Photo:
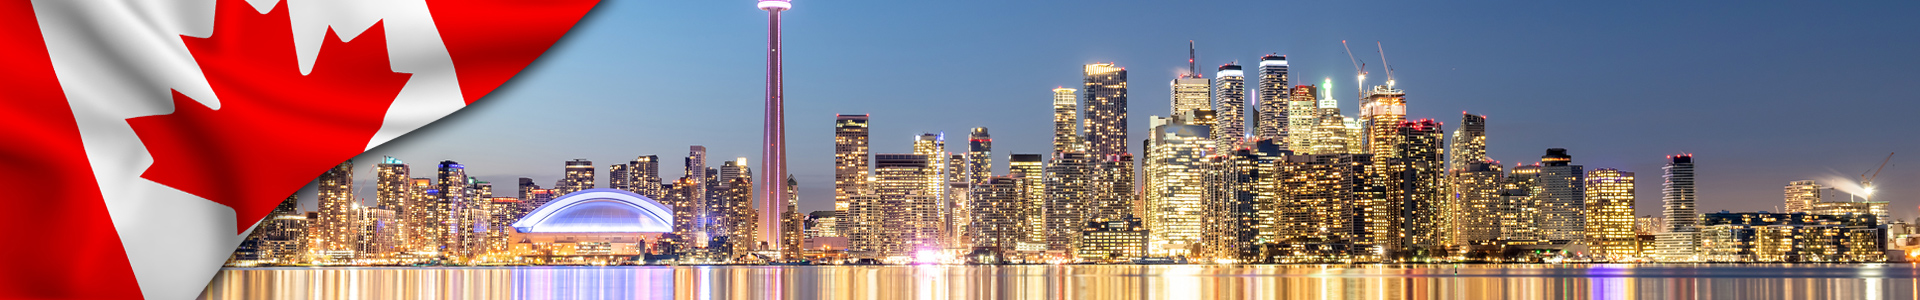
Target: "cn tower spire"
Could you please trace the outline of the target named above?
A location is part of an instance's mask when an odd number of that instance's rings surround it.
[[[792,258],[784,254],[797,249],[783,249],[788,233],[784,232],[784,204],[790,196],[785,188],[789,173],[786,167],[786,150],[784,124],[784,105],[781,44],[781,12],[792,8],[788,0],[762,0],[757,3],[757,8],[768,11],[769,22],[767,60],[766,97],[761,171],[765,173],[756,193],[762,205],[758,238],[748,239],[765,242],[769,250],[781,251],[783,259]]]

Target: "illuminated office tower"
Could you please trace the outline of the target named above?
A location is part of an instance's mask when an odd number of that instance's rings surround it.
[[[1204,221],[1204,209],[1201,202],[1205,191],[1205,157],[1214,141],[1210,136],[1211,128],[1177,117],[1153,127],[1147,150],[1146,171],[1145,212],[1141,214],[1149,231],[1148,254],[1158,256],[1191,256],[1200,239],[1201,225]]]
[[[1533,165],[1516,165],[1501,183],[1501,204],[1500,208],[1501,228],[1500,239],[1510,244],[1537,244],[1540,239],[1539,222],[1539,199],[1535,197],[1539,188],[1538,179],[1541,168],[1537,163]]]
[[[1201,109],[1212,109],[1209,92],[1212,83],[1210,79],[1202,77],[1197,73],[1183,74],[1170,83],[1172,89],[1170,113],[1176,115],[1183,112]]]
[[[423,208],[417,208],[410,182],[410,167],[400,160],[392,157],[384,157],[381,163],[375,165],[376,207],[393,211],[396,220],[401,221],[393,224],[394,237],[399,243],[398,248],[402,251],[413,251],[420,248],[413,236],[419,230],[405,220],[412,220],[413,214]]]
[[[1358,148],[1348,146],[1358,141],[1351,138],[1354,131],[1349,130],[1347,125],[1352,118],[1344,116],[1339,107],[1338,100],[1333,98],[1333,91],[1330,79],[1325,79],[1319,89],[1320,97],[1314,110],[1314,119],[1315,123],[1312,128],[1310,138],[1311,149],[1304,149],[1317,154],[1336,154],[1359,153]]]
[[[1829,215],[1872,215],[1877,224],[1884,225],[1888,222],[1889,217],[1887,207],[1889,201],[1855,201],[1841,202],[1837,201],[1831,202],[1822,201],[1816,203],[1810,213],[1814,214]]]
[[[352,161],[348,160],[337,165],[321,175],[317,181],[319,218],[318,225],[319,239],[319,254],[332,255],[338,253],[351,255],[351,251],[358,244],[355,212],[359,206],[352,192]]]
[[[721,187],[731,186],[735,183],[732,179],[744,177],[751,178],[751,170],[748,166],[748,159],[745,157],[738,157],[734,160],[724,161],[718,169],[718,173],[715,178]]]
[[[972,129],[969,139],[969,149],[965,157],[966,171],[969,185],[985,184],[988,179],[992,177],[992,141],[986,127],[977,127]]]
[[[1203,201],[1208,221],[1204,222],[1200,250],[1196,251],[1194,256],[1216,262],[1256,262],[1261,256],[1256,245],[1267,242],[1259,239],[1262,231],[1273,232],[1269,220],[1276,215],[1270,207],[1278,202],[1276,189],[1270,187],[1277,183],[1277,161],[1284,158],[1285,154],[1273,140],[1258,140],[1247,146],[1221,155],[1209,157],[1211,168],[1205,181],[1207,194]]]
[[[432,178],[412,178],[408,180],[410,202],[414,204],[417,209],[407,210],[406,219],[412,231],[409,235],[412,240],[413,249],[408,251],[429,253],[438,252],[439,248],[443,246],[446,227],[443,222],[447,217],[449,208],[440,202],[437,187],[434,183]]]
[[[488,231],[490,235],[486,252],[491,253],[503,253],[509,250],[508,246],[513,242],[508,237],[513,232],[511,224],[527,214],[531,209],[521,199],[510,197],[491,197],[488,209],[490,214]]]
[[[1254,104],[1256,131],[1255,137],[1262,139],[1273,139],[1278,141],[1283,150],[1287,150],[1288,132],[1288,106],[1291,96],[1288,75],[1288,63],[1284,55],[1270,54],[1262,57],[1260,62],[1259,87],[1255,95],[1257,99]]]
[[[927,196],[933,198],[933,203],[925,204],[935,208],[928,217],[936,221],[936,229],[943,228],[951,225],[947,216],[943,214],[952,202],[949,194],[951,186],[949,177],[950,159],[945,149],[944,138],[944,132],[936,134],[930,133],[919,135],[913,144],[914,154],[922,156],[927,159],[927,171],[929,175],[925,177],[925,181]],[[945,231],[935,230],[939,233],[945,233]]]
[[[1286,107],[1288,111],[1286,128],[1288,139],[1288,148],[1298,154],[1323,154],[1313,151],[1312,146],[1315,142],[1313,132],[1318,124],[1317,103],[1318,90],[1315,86],[1307,85],[1298,85],[1289,90]]]
[[[920,250],[936,250],[942,248],[941,242],[943,238],[939,229],[943,225],[940,218],[940,194],[932,189],[927,182],[938,180],[940,176],[937,168],[929,163],[930,159],[926,155],[914,154],[875,154],[875,177],[874,194],[879,197],[877,205],[880,212],[873,225],[878,237],[869,241],[864,248],[877,250],[879,257],[910,256]]]
[[[297,195],[291,195],[265,217],[253,232],[249,234],[245,245],[250,244],[253,251],[251,259],[259,263],[278,264],[292,264],[300,262],[308,244],[308,232],[311,222],[301,210]],[[241,253],[236,253],[236,260],[247,259],[239,257]]]
[[[1028,221],[1026,215],[1029,209],[1023,198],[1021,178],[1010,176],[993,176],[983,183],[973,187],[976,196],[970,209],[972,234],[969,243],[975,248],[983,248],[1000,253],[1009,253],[1016,249],[1017,245],[1028,242],[1027,229]]]
[[[1502,165],[1496,161],[1482,160],[1454,165],[1448,177],[1450,202],[1456,206],[1454,224],[1457,245],[1489,245],[1501,238],[1503,195],[1503,178]]]
[[[1215,148],[1223,150],[1232,149],[1234,143],[1246,135],[1247,118],[1244,73],[1240,65],[1229,63],[1219,67],[1213,84],[1212,95],[1214,102],[1214,109],[1217,113],[1219,126],[1214,127],[1211,134],[1216,140]]]
[[[1148,231],[1137,217],[1113,220],[1098,220],[1087,223],[1081,231],[1076,233],[1081,235],[1082,244],[1075,249],[1076,256],[1084,262],[1103,262],[1107,263],[1124,262],[1132,258],[1147,256],[1146,249]]]
[[[565,163],[565,172],[563,178],[554,186],[561,194],[568,194],[582,190],[595,188],[595,171],[592,162],[585,159],[574,159]]]
[[[1485,161],[1490,159],[1486,154],[1486,147],[1485,116],[1463,113],[1460,127],[1453,132],[1447,153],[1447,166],[1450,174],[1457,170],[1467,167],[1471,164]]]
[[[686,200],[688,206],[692,207],[692,236],[682,236],[695,246],[704,248],[710,240],[707,228],[711,227],[709,220],[714,213],[708,210],[709,204],[708,178],[706,160],[706,147],[698,145],[689,146],[689,155],[685,158],[683,175]]]
[[[1550,148],[1542,158],[1542,165],[1538,179],[1539,191],[1535,196],[1540,204],[1539,221],[1541,239],[1548,240],[1554,244],[1565,244],[1577,242],[1583,238],[1586,225],[1585,192],[1585,173],[1581,166],[1571,164],[1571,157],[1563,148]]]
[[[852,197],[865,193],[865,184],[869,175],[869,130],[868,125],[869,115],[844,115],[836,115],[835,132],[835,197],[834,208],[838,216],[847,216]]]
[[[1080,144],[1081,136],[1076,127],[1079,121],[1078,106],[1075,94],[1076,89],[1062,88],[1053,89],[1054,127],[1054,133],[1052,142],[1053,152],[1084,151],[1084,145]]]
[[[634,184],[637,180],[631,170],[632,166],[629,164],[613,164],[608,166],[609,180],[609,188],[632,192],[634,191]]]
[[[539,185],[534,182],[532,178],[522,177],[518,179],[518,191],[517,198],[524,199],[530,199],[529,195],[531,191],[541,189]]]
[[[1316,154],[1312,155],[1289,155],[1276,160],[1275,176],[1279,198],[1276,202],[1278,213],[1270,230],[1271,240],[1286,244],[1299,245],[1323,244],[1327,245],[1342,244],[1350,246],[1366,242],[1370,233],[1365,230],[1367,208],[1361,205],[1370,199],[1365,199],[1370,183],[1365,171],[1373,162],[1368,154]],[[1335,257],[1292,257],[1289,262],[1321,262],[1334,261]]]
[[[1043,155],[1039,154],[1011,154],[1009,160],[1009,173],[1005,175],[1015,180],[1019,194],[1019,205],[1022,209],[1021,232],[1026,235],[1020,242],[1027,243],[1039,243],[1045,240],[1044,232],[1045,226],[1043,210],[1046,203],[1046,191]]]
[[[948,155],[945,172],[946,177],[944,193],[939,216],[943,223],[941,231],[946,240],[942,244],[952,248],[968,248],[966,242],[970,241],[966,234],[970,233],[966,227],[970,222],[971,194],[966,155],[962,154]]]
[[[1394,153],[1398,139],[1395,135],[1397,126],[1406,120],[1405,115],[1405,95],[1403,91],[1384,85],[1375,87],[1361,102],[1360,121],[1364,131],[1363,136],[1367,153],[1375,155],[1376,161],[1386,161],[1398,158]]]
[[[1046,194],[1043,210],[1044,216],[1044,238],[1048,251],[1058,251],[1064,253],[1073,249],[1079,237],[1078,232],[1086,224],[1088,211],[1087,206],[1095,195],[1093,180],[1097,161],[1084,152],[1071,151],[1055,153],[1052,161],[1046,168],[1045,184]]]
[[[1822,198],[1821,191],[1824,187],[1812,180],[1791,181],[1784,189],[1785,204],[1783,213],[1809,212],[1813,211],[1815,204],[1821,202]]]
[[[1637,237],[1634,231],[1634,177],[1632,172],[1624,172],[1611,168],[1600,168],[1588,172],[1586,179],[1586,240],[1592,254],[1603,257],[1610,261],[1622,261],[1640,257]]]
[[[1114,155],[1129,153],[1128,124],[1127,71],[1110,63],[1086,65],[1084,69],[1084,92],[1086,101],[1084,122],[1085,142],[1089,153],[1102,158]]]
[[[712,216],[713,221],[712,232],[715,241],[725,240],[721,245],[729,257],[738,258],[758,249],[756,243],[757,215],[753,207],[754,192],[751,174],[742,174],[723,181],[725,183],[717,186],[717,197],[708,203],[715,205],[708,209],[716,214]]]
[[[394,253],[399,249],[398,231],[403,228],[398,225],[395,211],[362,206],[355,209],[350,213],[353,215],[351,227],[355,242],[353,249],[356,258],[364,258],[381,259],[392,258]]]
[[[1454,245],[1453,228],[1454,207],[1445,191],[1444,162],[1442,152],[1444,148],[1442,124],[1432,120],[1404,121],[1395,127],[1393,155],[1393,161],[1388,162],[1388,177],[1387,199],[1385,209],[1388,233],[1400,232],[1406,235],[1385,243],[1389,250],[1426,250],[1430,253],[1445,253],[1440,250]]]
[[[665,193],[662,185],[663,179],[660,175],[659,168],[659,158],[654,155],[642,155],[629,162],[628,172],[632,178],[632,192],[651,198],[656,199]]]
[[[870,192],[853,195],[849,199],[848,214],[837,216],[841,235],[847,237],[850,256],[858,258],[880,258],[883,244],[888,241],[888,232],[884,230],[882,223],[889,209],[897,208],[884,206],[879,195]],[[868,191],[877,191],[878,177],[870,177],[865,185]]]
[[[666,191],[661,204],[673,207],[673,234],[682,242],[693,248],[706,248],[707,244],[697,243],[697,238],[703,235],[697,225],[701,223],[698,219],[698,208],[693,201],[694,195],[695,180],[687,177],[683,177],[671,183],[662,185]]]
[[[442,254],[446,256],[466,256],[470,250],[462,246],[472,238],[468,220],[473,216],[467,215],[469,208],[469,188],[464,166],[455,161],[447,160],[439,163],[436,169],[437,173],[435,180],[438,196],[436,208],[446,208],[439,225],[442,230],[442,240],[445,245]]]
[[[1118,220],[1135,216],[1136,193],[1135,186],[1136,181],[1135,163],[1134,156],[1130,154],[1109,155],[1096,162],[1096,169],[1093,184],[1095,194],[1091,202],[1087,206],[1087,218],[1094,220]]]

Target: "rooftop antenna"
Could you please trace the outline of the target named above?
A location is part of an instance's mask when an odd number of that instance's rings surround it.
[[[1381,56],[1383,65],[1386,71],[1386,74],[1388,78],[1386,82],[1388,89],[1392,89],[1395,83],[1394,77],[1392,74],[1392,69],[1391,65],[1387,61],[1384,51],[1383,45],[1377,41],[1376,44],[1378,51]]]
[[[1356,88],[1359,97],[1362,99],[1366,98],[1364,87],[1364,81],[1367,73],[1364,68],[1365,64],[1357,61],[1357,59],[1351,53],[1350,47],[1344,39],[1341,42],[1356,70],[1358,72]]]
[[[1189,44],[1189,74],[1194,78],[1199,78],[1202,76],[1197,71],[1195,50],[1194,41],[1190,39]]]

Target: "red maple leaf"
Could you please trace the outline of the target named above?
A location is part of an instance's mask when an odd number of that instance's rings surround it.
[[[174,90],[175,110],[172,114],[127,119],[155,161],[141,177],[234,208],[241,233],[267,213],[284,198],[331,167],[364,151],[364,146],[381,126],[385,113],[411,75],[391,71],[382,23],[376,23],[350,42],[341,40],[331,27],[308,76],[300,74],[287,6],[281,3],[262,15],[244,0],[221,0],[217,4],[213,34],[206,38],[182,37],[220,102],[216,111]]]

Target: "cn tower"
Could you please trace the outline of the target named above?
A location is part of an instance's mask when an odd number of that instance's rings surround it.
[[[785,187],[788,174],[786,162],[782,67],[781,56],[781,25],[780,18],[781,12],[792,8],[788,0],[760,0],[757,7],[768,12],[768,36],[765,121],[763,137],[764,144],[761,170],[764,178],[757,193],[762,201],[763,207],[760,225],[760,241],[765,242],[769,250],[782,250],[782,239],[787,233],[780,232],[784,215],[783,208],[789,196]]]

